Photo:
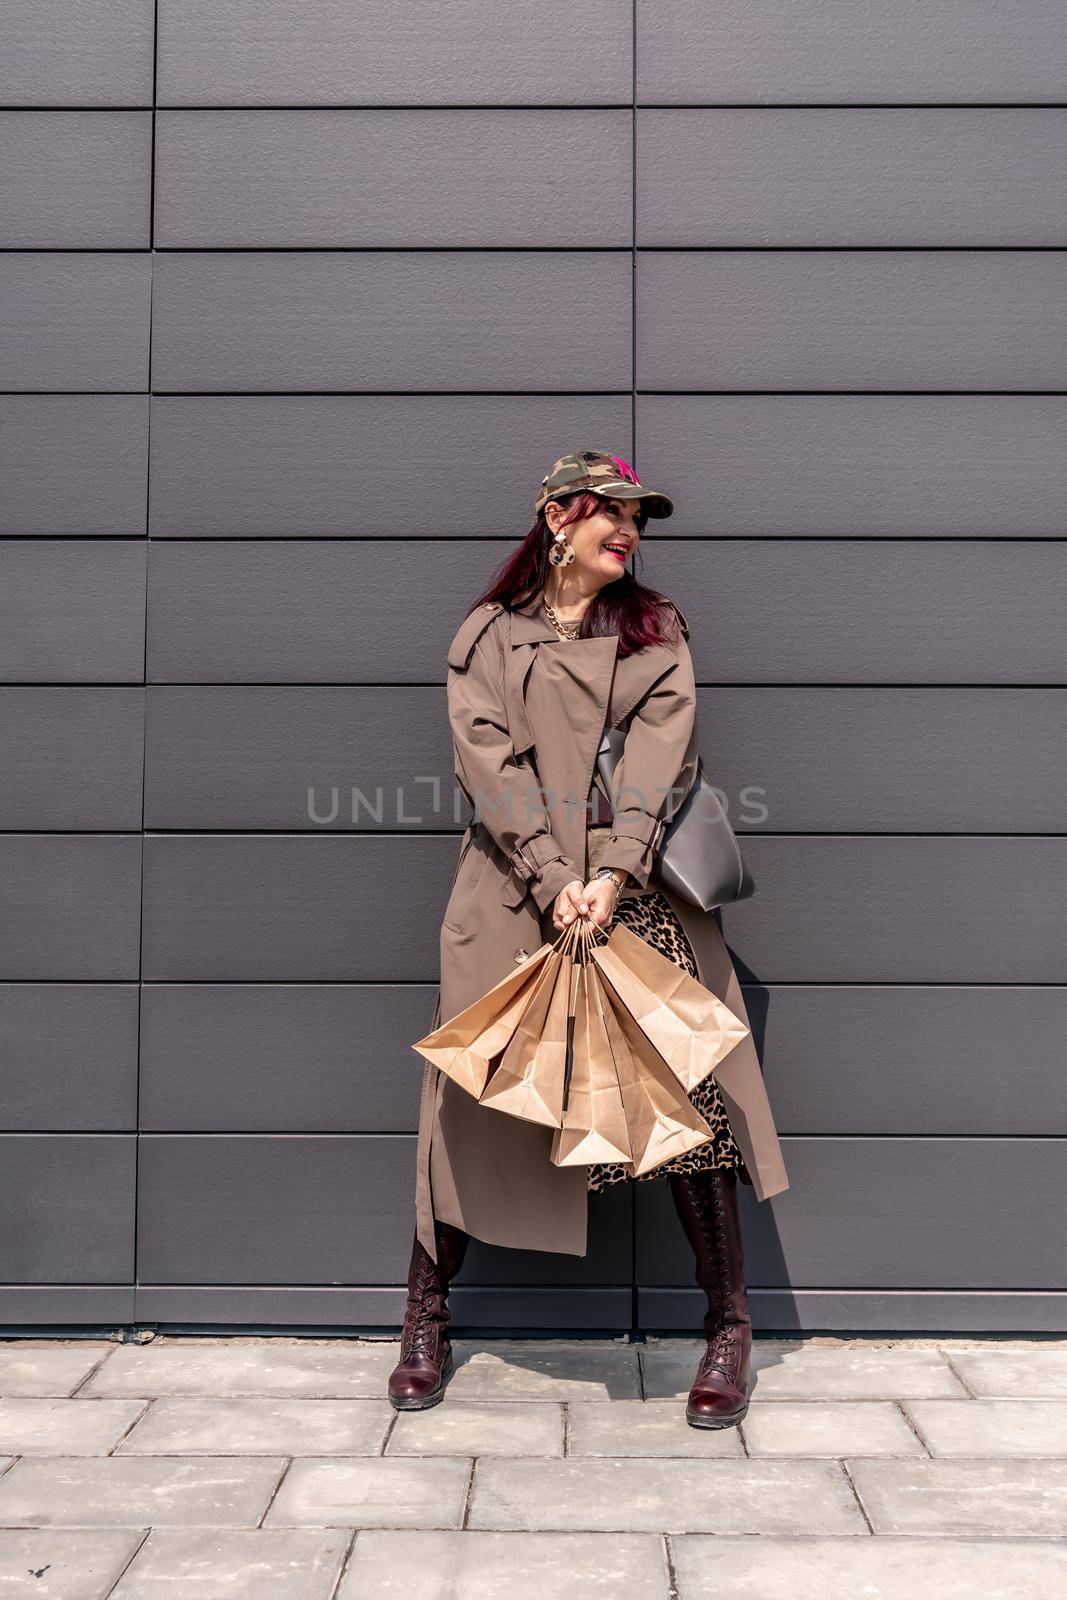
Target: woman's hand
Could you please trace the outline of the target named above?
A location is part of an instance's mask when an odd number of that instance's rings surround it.
[[[611,878],[602,877],[591,880],[586,886],[578,879],[565,887],[555,901],[553,911],[553,925],[559,932],[569,926],[577,915],[588,915],[590,921],[600,928],[605,928],[610,924],[618,899],[619,892]]]
[[[589,918],[598,928],[605,928],[609,926],[613,917],[620,892],[611,878],[603,876],[592,880],[586,885],[585,898],[590,907]]]
[[[587,914],[589,907],[582,879],[576,879],[562,889],[554,902],[552,918],[554,928],[561,932],[572,923],[577,915]]]

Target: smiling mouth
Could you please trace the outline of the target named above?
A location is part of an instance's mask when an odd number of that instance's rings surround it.
[[[606,543],[603,548],[608,552],[623,560],[627,558],[629,552],[627,546],[622,543]]]

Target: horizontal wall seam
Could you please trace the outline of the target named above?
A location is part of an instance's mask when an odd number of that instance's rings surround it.
[[[276,1143],[340,1138],[354,1140],[379,1139],[416,1139],[418,1130],[387,1131],[373,1128],[357,1130],[340,1128],[324,1130],[262,1129],[175,1129],[133,1126],[118,1130],[82,1129],[0,1130],[0,1138],[23,1138],[78,1139],[97,1138],[132,1139],[148,1137],[162,1139],[256,1139]],[[802,1133],[779,1130],[781,1139],[810,1142],[869,1142],[889,1139],[912,1144],[985,1142],[1058,1143],[1067,1141],[1067,1134],[1031,1133],[950,1133],[836,1132]]]
[[[275,112],[280,111],[337,113],[342,112],[380,113],[398,111],[439,114],[443,111],[462,113],[538,112],[589,113],[650,110],[677,111],[708,110],[723,111],[744,110],[804,112],[826,110],[972,110],[1063,110],[1065,102],[1022,100],[997,101],[975,100],[953,101],[944,100],[892,101],[851,100],[809,101],[650,101],[558,102],[408,102],[286,101],[189,103],[154,99],[112,104],[52,102],[1,104],[0,110],[14,112],[63,112],[80,114],[145,112],[153,110],[192,114],[223,111]]]
[[[146,1287],[217,1292],[223,1294],[246,1294],[266,1290],[283,1294],[313,1291],[323,1294],[344,1295],[354,1290],[403,1291],[403,1282],[379,1282],[207,1283],[133,1278],[119,1281],[106,1280],[86,1282],[82,1280],[15,1281],[0,1280],[0,1289],[47,1291],[58,1288],[83,1288],[90,1291],[105,1288]],[[764,1285],[749,1284],[748,1291],[771,1295],[811,1294],[865,1296],[963,1294],[978,1299],[992,1295],[1040,1296],[1065,1299],[1065,1292],[1054,1288],[991,1287],[987,1288],[908,1286],[830,1286],[814,1284]],[[629,1280],[614,1282],[563,1284],[557,1281],[538,1284],[502,1285],[491,1282],[454,1284],[455,1292],[469,1289],[487,1290],[496,1295],[522,1295],[532,1290],[565,1291],[583,1295],[603,1294],[629,1286]],[[660,1285],[641,1281],[640,1286],[646,1292],[690,1293],[696,1298],[702,1292],[684,1282]],[[904,1340],[910,1336],[905,1332],[899,1336]]]
[[[187,678],[155,678],[149,683],[142,683],[140,678],[5,678],[0,684],[6,690],[222,690],[404,690],[444,690],[445,682],[436,678],[415,678],[407,683],[374,683],[366,678],[298,678],[296,682],[274,678],[208,678],[193,683]],[[1067,688],[1067,683],[978,683],[965,680],[955,683],[927,683],[895,682],[889,678],[869,678],[861,683],[813,678],[789,678],[775,682],[766,678],[717,678],[714,683],[703,677],[696,685],[699,690],[911,690],[981,690],[991,694],[1004,691],[1060,694]]]
[[[538,389],[417,389],[408,387],[386,390],[379,388],[276,389],[263,387],[224,389],[141,388],[132,390],[0,390],[1,397],[31,398],[89,396],[134,396],[138,397],[236,399],[282,398],[296,400],[315,398],[474,398],[478,399],[623,397],[632,394],[630,387],[600,387],[593,389],[575,387],[549,391]],[[931,388],[918,386],[910,388],[805,388],[638,388],[638,396],[693,398],[710,397],[882,397],[1016,397],[1063,398],[1067,388]],[[483,535],[474,537],[500,539],[501,535]]]
[[[1026,981],[978,980],[972,979],[953,982],[889,981],[881,982],[868,979],[840,980],[813,979],[809,980],[768,980],[741,985],[757,992],[779,988],[810,989],[894,989],[906,991],[948,989],[977,990],[1051,990],[1067,989],[1067,984]],[[259,979],[233,979],[160,978],[140,980],[142,988],[161,987],[230,986],[237,987],[336,987],[349,988],[377,987],[401,984],[437,987],[438,980],[433,978],[414,980],[386,980],[366,979],[343,982],[335,978]],[[9,977],[2,981],[12,984],[90,984],[119,987],[137,983],[137,979],[63,978],[54,979]]]
[[[156,838],[323,838],[362,839],[461,838],[462,828],[413,827],[406,829],[336,827],[327,823],[295,831],[266,827],[220,827],[205,831],[199,827],[138,829],[56,827],[52,828],[0,827],[0,838],[49,838],[135,837]],[[953,832],[934,830],[760,830],[737,826],[734,830],[738,837],[796,839],[876,839],[905,838],[962,840],[969,839],[1067,839],[1063,831],[1015,832],[1000,830]],[[333,786],[319,784],[319,790]]]

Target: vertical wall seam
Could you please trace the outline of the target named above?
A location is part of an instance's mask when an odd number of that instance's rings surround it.
[[[145,555],[143,629],[142,761],[138,947],[133,1210],[132,1225],[133,1243],[132,1322],[139,1323],[139,1232],[141,1108],[143,978],[145,805],[147,781],[147,692],[151,466],[154,267],[155,186],[158,61],[158,0],[154,2],[153,13],[151,134],[149,177],[149,282],[147,376],[148,413],[146,435],[145,488]]]
[[[630,460],[636,465],[638,460],[637,437],[637,185],[637,0],[632,0],[631,9],[631,423]]]

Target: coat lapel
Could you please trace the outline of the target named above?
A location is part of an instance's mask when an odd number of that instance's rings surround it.
[[[594,770],[597,750],[610,705],[618,644],[617,634],[561,642],[539,595],[511,612],[511,646],[505,663],[505,696],[509,727],[516,754],[535,747],[538,778],[547,793],[551,830],[568,856],[584,871],[586,843],[586,814],[584,808]],[[560,707],[566,706],[565,723],[534,727],[526,697],[529,674],[541,643],[555,646],[552,671],[566,682],[559,695]]]
[[[520,754],[532,747],[535,742],[526,707],[526,686],[529,673],[535,659],[539,642],[559,639],[543,608],[539,594],[510,612],[510,646],[505,663],[505,677],[504,690],[509,729],[515,753]]]
[[[603,636],[558,644],[553,664],[561,705],[565,706],[565,725],[555,727],[547,744],[537,729],[537,760],[540,779],[556,802],[552,808],[552,830],[566,853],[585,875],[587,855],[587,801],[597,753],[609,707],[618,641],[616,634]]]

